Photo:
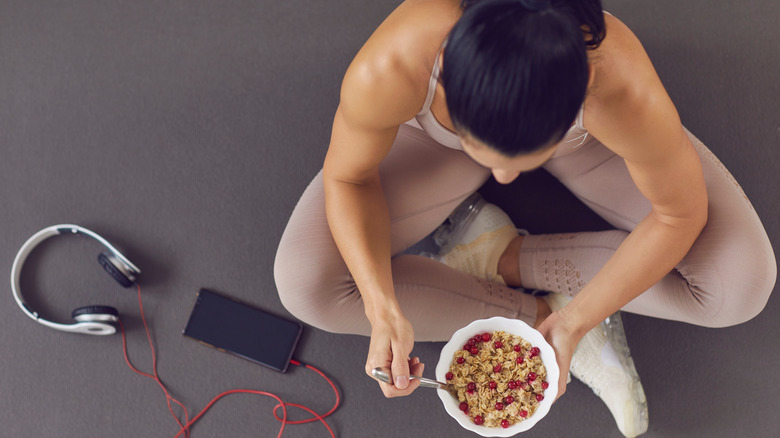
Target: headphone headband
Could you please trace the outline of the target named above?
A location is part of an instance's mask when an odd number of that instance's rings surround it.
[[[11,284],[13,295],[18,305],[28,317],[48,327],[63,331],[93,334],[113,334],[117,329],[105,321],[115,322],[119,319],[116,315],[100,314],[95,318],[85,318],[77,319],[77,324],[65,324],[57,323],[41,318],[39,314],[28,307],[21,295],[20,279],[23,264],[34,248],[47,239],[55,236],[69,234],[79,234],[87,236],[101,243],[109,252],[107,256],[102,254],[98,257],[105,269],[118,281],[126,287],[133,284],[137,276],[141,271],[104,238],[92,231],[77,225],[69,224],[59,224],[42,229],[29,238],[21,247],[14,260],[11,275]]]

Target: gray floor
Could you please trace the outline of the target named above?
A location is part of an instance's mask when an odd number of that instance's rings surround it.
[[[238,387],[270,391],[323,412],[334,402],[329,388],[315,373],[296,367],[285,376],[203,346],[180,336],[199,287],[209,287],[285,316],[275,290],[271,267],[277,242],[300,193],[322,164],[341,78],[353,54],[399,0],[170,1],[1,1],[0,6],[0,143],[5,152],[0,164],[1,200],[0,263],[8,276],[15,252],[26,238],[44,226],[70,221],[91,228],[118,245],[141,268],[144,303],[157,347],[160,376],[193,413],[199,411],[217,392]],[[780,26],[780,4],[775,0],[666,0],[646,1],[610,0],[604,6],[628,24],[643,41],[686,124],[723,160],[752,200],[774,242],[780,238],[777,196],[780,135]],[[778,437],[780,392],[778,334],[780,303],[774,296],[761,316],[739,327],[713,330],[632,315],[624,316],[629,341],[650,402],[650,437]],[[125,367],[120,337],[91,337],[55,332],[24,317],[7,290],[1,309],[0,424],[6,437],[173,436],[177,431],[158,386]],[[327,421],[341,437],[470,436],[445,414],[432,390],[402,399],[387,400],[362,372],[368,339],[335,335],[308,327],[296,356],[323,369],[336,380],[343,394],[343,406]],[[24,271],[24,290],[29,300],[44,316],[68,322],[71,309],[88,304],[114,305],[127,325],[131,358],[145,371],[151,367],[134,292],[120,289],[93,260],[100,248],[88,240],[60,238],[37,250]],[[604,227],[540,173],[505,188],[490,184],[482,191],[535,233]],[[525,436],[620,437],[606,408],[587,388],[575,381],[547,418]],[[279,426],[272,416],[273,399],[241,395],[220,401],[194,429],[193,437],[274,436]],[[286,437],[328,436],[320,424],[285,429]],[[417,344],[415,351],[433,369],[441,344]]]

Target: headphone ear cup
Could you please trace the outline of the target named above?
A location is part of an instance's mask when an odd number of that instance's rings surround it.
[[[135,283],[135,277],[131,274],[120,260],[112,254],[108,252],[104,252],[98,255],[98,260],[102,267],[120,284],[127,289]]]
[[[118,311],[114,308],[109,306],[95,305],[78,308],[72,311],[71,315],[77,322],[109,322],[109,323],[118,321]]]

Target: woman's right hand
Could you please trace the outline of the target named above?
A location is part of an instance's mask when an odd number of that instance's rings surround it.
[[[381,389],[385,396],[389,398],[410,395],[419,385],[419,380],[415,379],[410,381],[409,375],[422,376],[424,365],[417,357],[409,359],[414,343],[414,333],[410,322],[401,315],[379,319],[372,321],[372,329],[369,350],[365,370],[370,377],[372,369],[379,367],[385,367],[391,370],[391,377],[394,384],[379,382]]]

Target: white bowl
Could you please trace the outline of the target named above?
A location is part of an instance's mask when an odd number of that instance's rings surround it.
[[[544,390],[544,398],[539,404],[535,412],[530,417],[507,428],[497,427],[489,427],[474,424],[472,419],[459,409],[459,401],[447,391],[442,389],[436,390],[447,412],[451,416],[464,428],[486,437],[510,437],[531,428],[549,412],[551,406],[556,398],[558,390],[558,381],[560,373],[553,348],[545,340],[541,333],[519,320],[496,317],[478,320],[455,332],[448,343],[443,347],[436,369],[436,379],[443,382],[449,369],[456,351],[460,350],[467,341],[478,333],[491,332],[500,330],[521,337],[540,349],[540,357],[546,369],[547,375],[548,388]]]

